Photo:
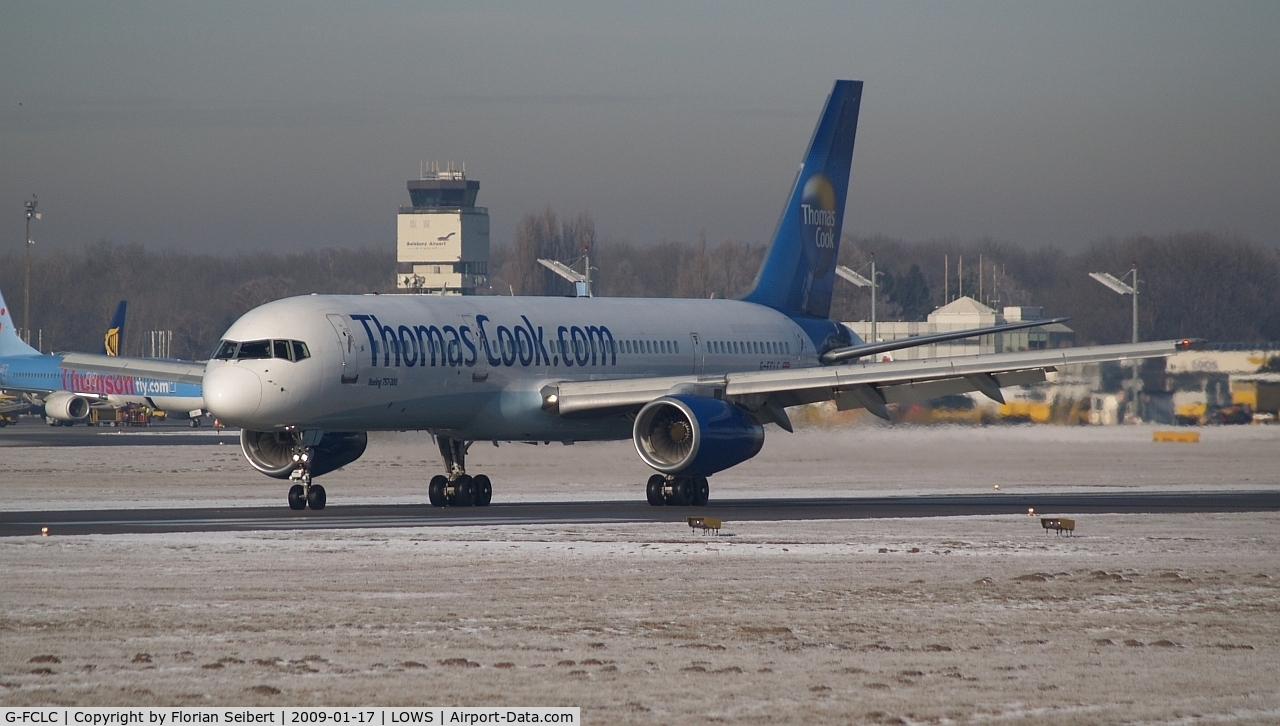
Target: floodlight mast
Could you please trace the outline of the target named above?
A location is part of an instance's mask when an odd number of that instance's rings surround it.
[[[589,259],[587,268],[588,274],[579,273],[561,262],[554,260],[538,258],[537,262],[575,285],[575,297],[591,297],[592,293],[590,287],[589,268]]]
[[[37,220],[41,219],[41,214],[37,212],[38,202],[34,193],[32,199],[24,202],[26,222],[26,235],[24,277],[24,318],[23,333],[26,343],[30,342],[29,298],[30,278],[30,262],[31,248],[34,243],[31,237],[30,227],[33,218]]]
[[[869,342],[873,343],[877,341],[876,331],[877,327],[876,306],[876,293],[877,287],[876,282],[876,265],[873,257],[870,263],[870,280],[845,265],[838,265],[835,270],[837,275],[859,287],[871,287],[871,312],[869,336]]]
[[[1139,293],[1138,289],[1139,285],[1138,272],[1136,261],[1129,272],[1119,278],[1104,272],[1089,273],[1089,276],[1119,294],[1128,294],[1132,296],[1132,342],[1136,344],[1139,340],[1138,297]],[[1133,390],[1135,409],[1136,413],[1139,372],[1140,365],[1139,361],[1134,361],[1133,378]],[[1123,279],[1132,276],[1132,285],[1126,284]]]

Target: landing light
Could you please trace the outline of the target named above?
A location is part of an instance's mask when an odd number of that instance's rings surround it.
[[[546,402],[549,404],[555,404],[559,397],[555,394],[550,394],[546,396]]]

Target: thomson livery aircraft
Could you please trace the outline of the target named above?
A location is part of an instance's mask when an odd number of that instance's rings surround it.
[[[840,409],[863,408],[887,418],[887,405],[974,390],[1001,401],[1001,387],[1041,382],[1056,366],[1169,355],[1187,340],[880,363],[866,362],[878,352],[1040,324],[1044,321],[880,343],[865,343],[828,317],[863,83],[838,80],[826,104],[752,291],[740,300],[310,295],[271,302],[245,314],[230,327],[202,374],[208,410],[225,422],[242,427],[242,451],[252,466],[266,475],[292,481],[287,500],[293,509],[323,508],[327,494],[313,479],[361,457],[370,430],[425,430],[435,434],[445,471],[430,480],[426,493],[434,506],[484,506],[492,499],[492,481],[466,471],[467,446],[476,441],[567,442],[631,438],[641,459],[655,471],[645,489],[652,505],[702,505],[709,499],[709,477],[756,456],[763,444],[766,423],[791,431],[786,407],[832,399]]]
[[[119,357],[119,343],[123,332],[126,303],[121,301],[106,332],[101,353],[97,355],[64,353],[42,354],[21,340],[17,334],[2,295],[0,293],[0,390],[30,394],[42,402],[46,420],[52,425],[70,425],[87,420],[92,406],[121,407],[128,404],[138,404],[190,415],[194,425],[204,413],[204,403],[199,379],[179,381],[166,375],[164,361]],[[189,374],[192,364],[177,364],[173,370]],[[147,374],[135,369],[140,365],[147,367]]]

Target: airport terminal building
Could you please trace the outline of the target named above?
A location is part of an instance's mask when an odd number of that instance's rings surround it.
[[[876,322],[874,334],[870,320],[843,323],[865,341],[889,341],[943,332],[993,326],[1008,323],[1043,319],[1042,307],[1006,307],[998,311],[970,297],[959,298],[929,314],[925,322],[906,322],[890,321]],[[909,360],[1067,347],[1075,346],[1075,332],[1062,323],[1049,323],[1043,326],[985,336],[916,347],[894,352],[893,359]]]

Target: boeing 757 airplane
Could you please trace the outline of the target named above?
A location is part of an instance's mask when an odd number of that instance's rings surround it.
[[[874,353],[1039,324],[1043,321],[879,343],[865,343],[828,317],[863,83],[838,80],[827,101],[752,291],[740,300],[641,299],[393,295],[369,296],[312,295],[278,300],[249,311],[229,327],[202,377],[208,409],[226,423],[242,427],[242,450],[251,465],[264,474],[292,482],[287,501],[295,509],[325,507],[326,493],[313,479],[361,457],[371,430],[427,430],[436,437],[445,471],[429,480],[427,495],[434,506],[486,506],[493,495],[489,477],[468,474],[465,455],[472,441],[564,442],[631,439],[640,458],[655,471],[644,488],[650,505],[703,505],[709,500],[709,478],[758,454],[769,422],[791,431],[786,407],[833,399],[840,409],[863,408],[887,418],[887,405],[974,390],[1001,401],[1001,387],[1039,382],[1057,366],[1170,355],[1189,340],[874,363]]]

